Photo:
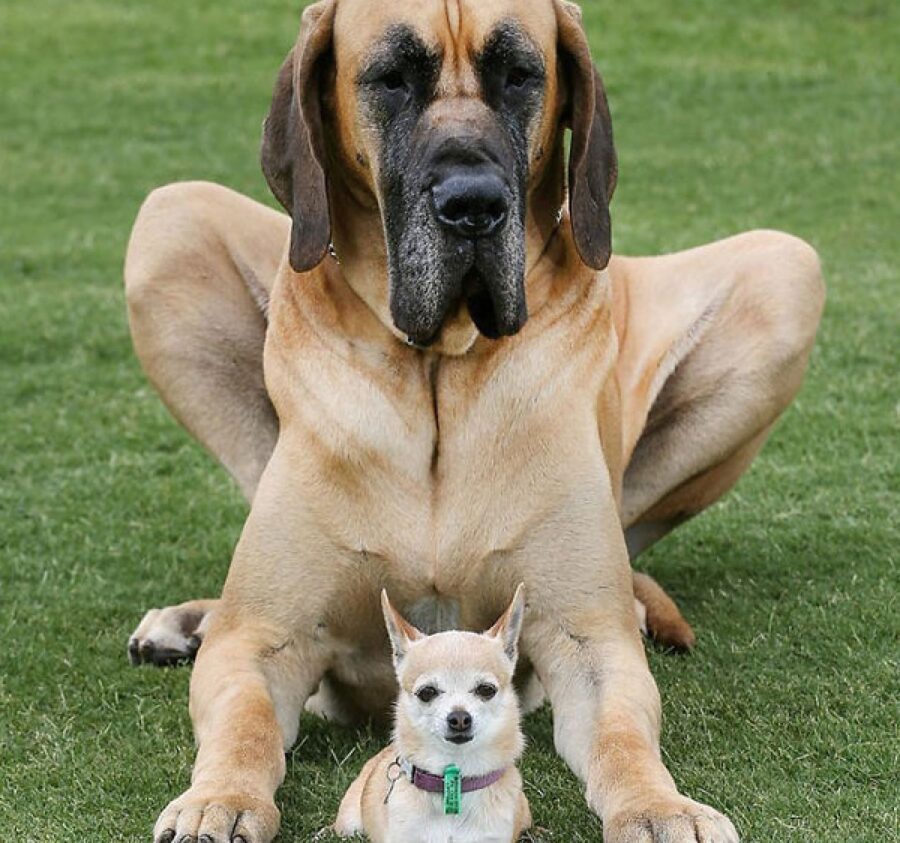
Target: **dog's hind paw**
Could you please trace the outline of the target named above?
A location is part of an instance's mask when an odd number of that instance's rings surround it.
[[[192,601],[181,605],[148,611],[128,641],[127,652],[132,665],[148,664],[167,666],[193,660],[201,644],[211,601]]]
[[[692,650],[696,640],[694,631],[682,615],[677,605],[655,580],[643,573],[635,571],[633,577],[636,616],[642,632],[660,645],[682,651]]]

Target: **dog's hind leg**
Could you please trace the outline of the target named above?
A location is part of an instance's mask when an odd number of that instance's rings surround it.
[[[313,695],[306,702],[303,710],[326,721],[337,723],[344,726],[353,726],[365,721],[365,715],[353,705],[346,688],[344,688],[331,677],[326,675],[322,679]]]
[[[620,347],[617,375],[621,386],[624,456],[621,515],[631,562],[682,523],[706,509],[734,486],[759,452],[781,413],[787,408],[801,384],[822,311],[824,288],[818,259],[812,248],[798,239],[778,232],[755,231],[680,253],[652,258],[614,257],[610,266]],[[635,574],[635,596],[646,611],[647,632],[663,644],[688,648],[694,636],[671,600],[648,576]]]
[[[514,681],[521,711],[523,716],[527,715],[541,708],[546,701],[546,695],[539,677],[531,664],[524,658],[519,660]]]
[[[278,423],[264,386],[262,357],[267,321],[268,295],[287,235],[287,217],[219,185],[194,182],[168,185],[151,193],[139,212],[131,236],[125,266],[126,296],[134,348],[146,374],[175,418],[226,468],[250,501],[277,439]],[[215,600],[195,600],[147,612],[127,644],[132,663],[173,664],[194,658]]]
[[[125,281],[129,320],[135,351],[147,375],[173,416],[230,472],[249,502],[272,452],[278,433],[278,421],[265,388],[262,357],[267,324],[268,295],[288,234],[289,218],[233,191],[214,184],[197,182],[168,185],[151,193],[140,210],[131,234],[125,265]]]

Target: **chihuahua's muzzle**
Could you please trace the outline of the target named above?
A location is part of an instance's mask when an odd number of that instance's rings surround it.
[[[473,727],[473,719],[469,712],[461,709],[455,709],[448,714],[447,719],[447,732],[444,738],[448,741],[455,744],[462,744],[470,742],[474,738]]]

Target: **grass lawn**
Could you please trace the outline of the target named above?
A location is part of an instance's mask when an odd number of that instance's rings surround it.
[[[640,561],[674,593],[699,634],[699,647],[689,658],[650,653],[665,705],[664,755],[684,791],[728,811],[748,841],[884,842],[900,834],[900,761],[898,635],[900,281],[900,160],[900,6],[890,0],[693,1],[585,0],[586,23],[610,93],[620,155],[620,183],[613,209],[618,252],[649,253],[684,247],[753,227],[780,227],[812,241],[823,257],[830,299],[806,386],[748,476],[726,500],[661,544]],[[35,0],[0,4],[0,806],[2,841],[146,841],[160,807],[187,786],[193,748],[186,706],[189,670],[132,669],[125,658],[125,640],[146,607],[217,594],[247,509],[229,479],[171,419],[145,380],[130,347],[121,286],[122,257],[131,222],[144,195],[157,184],[188,178],[214,179],[272,203],[256,162],[260,130],[276,71],[296,32],[298,0],[153,0]],[[332,819],[343,789],[383,738],[305,720],[281,796],[284,841],[304,841]],[[583,805],[581,788],[552,752],[550,716],[546,709],[529,719],[524,774],[542,841],[599,841],[600,827]]]

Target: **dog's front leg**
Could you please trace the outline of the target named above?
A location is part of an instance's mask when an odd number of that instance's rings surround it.
[[[650,673],[631,608],[626,579],[622,578],[622,584],[600,589],[592,595],[579,588],[570,592],[589,605],[541,605],[539,596],[529,604],[532,618],[525,630],[523,642],[549,696],[553,710],[555,743],[559,753],[586,785],[587,801],[603,822],[603,838],[606,843],[736,843],[738,836],[730,821],[715,810],[681,795],[661,760],[659,750],[660,704],[657,688]]]
[[[273,797],[285,774],[285,751],[296,739],[300,710],[324,672],[324,658],[312,639],[276,633],[245,615],[218,610],[197,658],[191,683],[190,706],[198,750],[190,789],[169,804],[159,817],[154,830],[155,843],[171,843],[175,841],[213,843],[269,843],[278,831],[280,816]]]

